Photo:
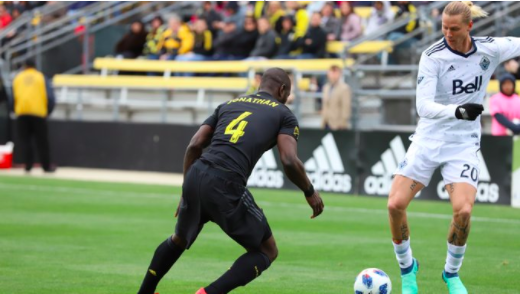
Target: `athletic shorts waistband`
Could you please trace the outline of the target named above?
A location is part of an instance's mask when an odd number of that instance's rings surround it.
[[[199,159],[193,164],[197,169],[208,174],[233,182],[240,185],[245,186],[241,176],[234,172],[226,169],[212,162],[203,159]]]

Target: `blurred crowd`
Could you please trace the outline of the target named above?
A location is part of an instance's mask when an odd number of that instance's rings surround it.
[[[192,61],[211,60],[272,59],[309,59],[330,57],[326,47],[328,41],[341,41],[348,42],[374,32],[400,17],[415,13],[417,8],[409,1],[388,2],[380,1],[365,2],[361,1],[337,1],[333,2],[317,1],[272,1],[208,2],[203,3],[199,12],[193,15],[171,15],[164,18],[158,15],[148,25],[138,21],[131,24],[130,31],[116,44],[115,53],[126,58],[134,58],[141,57],[151,59]],[[418,28],[418,22],[414,22],[397,29],[389,38],[397,38]],[[364,18],[354,12],[356,6],[368,6],[371,11],[369,17]]]

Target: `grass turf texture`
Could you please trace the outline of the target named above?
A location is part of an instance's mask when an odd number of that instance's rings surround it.
[[[179,198],[180,188],[160,186],[80,182],[51,179],[0,177],[0,293],[136,293],[154,250],[174,230],[173,212]],[[400,293],[399,271],[394,255],[387,222],[386,199],[323,194],[326,205],[325,213],[317,219],[309,220],[311,212],[300,193],[289,191],[253,190],[256,199],[268,217],[280,250],[279,258],[261,277],[246,287],[238,289],[235,293],[352,293],[353,281],[360,270],[370,267],[379,267],[390,275],[395,293]],[[461,275],[470,293],[520,293],[520,254],[520,211],[508,207],[479,205],[475,207],[469,244]],[[221,275],[243,251],[213,224],[208,224],[191,250],[187,251],[164,279],[158,290],[161,294],[176,293],[193,293]],[[448,203],[413,201],[409,215],[414,255],[421,263],[418,279],[421,293],[448,293],[441,278],[446,252],[446,238],[451,209]]]

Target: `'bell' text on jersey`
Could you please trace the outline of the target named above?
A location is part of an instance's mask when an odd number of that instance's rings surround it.
[[[213,114],[203,123],[212,127],[215,131],[209,149],[201,158],[208,160],[222,167],[235,172],[242,176],[245,184],[255,165],[263,153],[276,145],[278,134],[286,134],[298,139],[299,133],[299,128],[297,120],[291,110],[264,91],[256,94],[235,98],[218,106]]]
[[[417,109],[420,119],[414,138],[426,137],[443,141],[458,142],[466,142],[471,141],[480,142],[481,128],[480,118],[475,121],[458,120],[455,116],[457,106],[467,103],[483,104],[484,99],[489,81],[497,66],[507,60],[520,55],[520,38],[508,37],[501,38],[483,37],[473,37],[472,42],[472,50],[466,54],[455,51],[449,46],[444,38],[431,46],[423,52],[419,66],[416,100]]]

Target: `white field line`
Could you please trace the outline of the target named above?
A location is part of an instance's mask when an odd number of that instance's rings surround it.
[[[30,185],[10,184],[0,183],[0,189],[18,190],[41,191],[64,193],[93,194],[104,196],[125,196],[136,197],[159,198],[171,197],[176,199],[181,195],[164,193],[143,193],[123,191],[116,191],[81,188],[76,188],[60,186],[48,186]],[[387,215],[388,211],[384,209],[353,208],[334,206],[326,206],[325,211],[361,213],[367,215],[367,213],[376,214]],[[520,220],[514,219],[495,218],[472,216],[471,220],[474,222],[482,222],[508,224],[520,225]],[[306,209],[310,211],[310,207],[304,204],[298,204],[279,202],[256,201],[261,206],[280,207],[296,209]],[[409,216],[421,218],[450,220],[452,216],[448,214],[443,214],[419,212],[406,212]]]

